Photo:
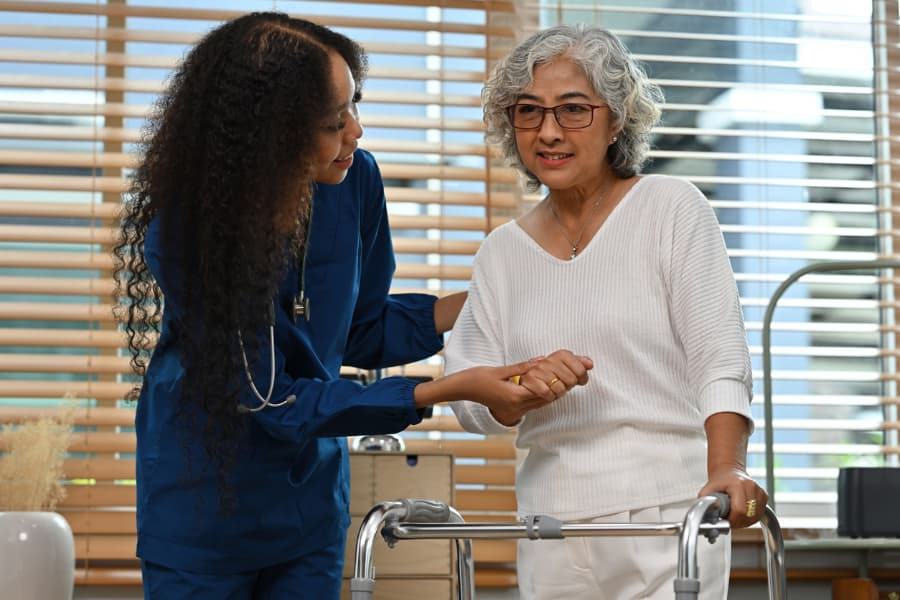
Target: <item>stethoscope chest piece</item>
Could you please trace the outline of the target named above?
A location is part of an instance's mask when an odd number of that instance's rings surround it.
[[[300,294],[294,297],[293,306],[294,322],[298,323],[299,317],[303,317],[308,323],[310,319],[310,299],[304,295],[301,290]]]

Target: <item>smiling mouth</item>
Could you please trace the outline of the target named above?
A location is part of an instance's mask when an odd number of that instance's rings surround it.
[[[574,155],[567,153],[538,153],[539,156],[547,160],[553,161],[557,160],[561,160],[572,157]]]

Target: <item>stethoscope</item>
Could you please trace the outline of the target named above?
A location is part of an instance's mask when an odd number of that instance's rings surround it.
[[[239,403],[237,409],[239,413],[252,413],[259,412],[268,407],[276,408],[290,404],[297,400],[293,393],[280,402],[272,402],[271,398],[274,388],[276,372],[275,367],[275,347],[274,336],[275,306],[273,301],[270,307],[269,342],[270,370],[269,384],[267,393],[264,397],[255,384],[244,348],[240,329],[238,333],[238,340],[246,376],[252,392],[260,403],[257,407],[250,407]],[[293,320],[296,325],[301,317],[310,322],[310,299],[305,294],[305,278],[307,254],[306,249],[307,243],[304,241],[301,251],[300,269],[298,275],[298,292],[294,297],[292,303]],[[305,240],[309,239],[309,227]],[[309,223],[312,221],[310,214]]]
[[[280,402],[271,402],[271,397],[274,389],[275,377],[275,354],[274,331],[274,323],[270,323],[269,328],[269,340],[270,372],[269,385],[267,393],[264,398],[255,384],[244,348],[240,331],[238,331],[238,340],[241,351],[242,359],[246,375],[251,389],[256,398],[261,402],[257,407],[250,407],[239,403],[237,409],[239,413],[253,413],[261,411],[268,407],[280,407],[296,401],[296,395],[290,395]]]

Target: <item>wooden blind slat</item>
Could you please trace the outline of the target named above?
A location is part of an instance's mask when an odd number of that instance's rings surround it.
[[[22,102],[3,100],[0,103],[0,113],[19,115],[48,115],[97,116],[144,118],[149,112],[151,106],[143,104],[127,104],[111,102],[99,103],[33,102]]]
[[[82,453],[134,453],[136,449],[136,436],[132,433],[118,433],[102,431],[78,431],[73,437],[69,447],[69,452]]]
[[[75,535],[75,553],[77,559],[86,560],[96,560],[119,559],[126,557],[134,557],[136,545],[136,536],[92,534],[90,535]]]
[[[96,202],[66,203],[58,202],[22,202],[0,201],[0,216],[4,216],[64,218],[80,218],[84,219],[101,218],[114,218],[120,210],[119,204]]]
[[[45,355],[31,354],[0,354],[0,372],[41,373],[80,373],[115,374],[128,375],[131,371],[128,358],[112,356]]]
[[[77,453],[134,453],[136,446],[135,435],[131,433],[119,433],[104,431],[76,430],[73,435],[67,451]],[[0,438],[0,450],[5,450],[7,446],[5,441]]]
[[[412,439],[406,440],[407,452],[448,451],[458,457],[469,458],[509,459],[515,459],[515,450],[508,438],[494,437],[489,437],[485,439],[446,439],[434,440]]]
[[[471,267],[459,267],[447,265],[423,265],[412,263],[402,263],[397,266],[394,277],[400,279],[419,279],[436,278],[444,280],[457,280],[466,281],[471,278]]]
[[[7,62],[71,65],[93,65],[171,69],[177,66],[179,57],[142,55],[119,53],[106,53],[68,52],[48,50],[38,50],[0,49],[0,61]]]
[[[66,485],[66,495],[59,505],[62,514],[71,509],[76,508],[117,507],[134,507],[136,500],[136,488],[132,485],[125,485],[106,483],[100,483],[92,485]]]
[[[516,469],[514,464],[494,465],[490,464],[486,465],[471,465],[459,464],[455,466],[454,474],[457,484],[477,484],[511,486],[515,484],[515,473]]]
[[[384,377],[393,376],[431,377],[436,379],[442,372],[443,368],[439,365],[420,363],[417,363],[400,367],[393,367],[381,370]]]
[[[385,188],[386,196],[389,201],[400,202],[447,204],[481,206],[485,206],[485,194],[483,193],[424,190],[394,187],[389,186]],[[492,203],[497,206],[508,207],[516,207],[516,202],[513,194],[492,192],[491,197]]]
[[[156,81],[145,81],[112,77],[96,78],[87,77],[59,76],[54,77],[31,74],[1,74],[0,79],[0,87],[9,88],[64,90],[94,90],[157,94],[163,90],[163,83]]]
[[[460,424],[454,415],[446,414],[444,415],[438,415],[424,420],[420,423],[409,427],[407,431],[432,431],[457,432],[462,431]]]
[[[7,189],[58,191],[72,191],[118,193],[126,191],[128,185],[119,177],[100,177],[44,175],[17,175],[1,174],[0,179],[0,188]]]
[[[243,12],[233,10],[194,8],[175,6],[152,6],[66,2],[36,2],[19,0],[0,2],[0,10],[27,12],[116,16],[125,17],[143,17],[200,20],[224,20],[239,16]],[[390,4],[400,6],[433,6],[438,5],[444,8],[481,10],[485,8],[484,0],[417,0],[396,0],[392,2],[381,0],[332,0],[337,3],[344,1],[356,4]],[[510,0],[491,0],[490,11],[512,13],[515,5]]]
[[[0,328],[0,345],[11,346],[40,347],[97,348],[120,348],[124,346],[125,340],[124,335],[117,331],[111,330],[81,329],[77,330],[59,329],[42,329]]]
[[[13,139],[28,140],[88,141],[117,142],[137,142],[140,138],[140,130],[112,127],[91,127],[72,125],[60,126],[40,124],[31,125],[5,124],[0,123],[0,137]]]
[[[472,546],[473,552],[473,558],[476,563],[515,563],[516,559],[516,540],[490,539],[475,539]]]
[[[115,321],[111,304],[65,304],[34,302],[2,302],[0,306],[0,320],[17,321],[67,321],[105,323],[110,323]]]
[[[69,278],[5,277],[0,277],[0,293],[13,294],[37,294],[102,296],[106,298],[111,297],[114,285],[112,281],[100,279]]]
[[[81,399],[116,400],[126,397],[132,388],[130,384],[107,382],[51,381],[10,380],[3,380],[4,396],[20,398],[51,398],[60,399],[71,396]]]
[[[468,511],[503,511],[512,512],[516,510],[516,503],[515,492],[512,490],[480,490],[456,489],[456,503],[457,507],[461,512]]]
[[[19,150],[0,150],[0,163],[9,165],[24,166],[58,167],[75,168],[133,168],[136,164],[135,156],[121,153],[107,152],[92,153],[88,152],[29,151]]]
[[[77,567],[75,571],[75,584],[89,586],[140,586],[142,582],[140,569],[135,566],[131,568],[121,567],[113,567],[106,565],[99,565],[95,563],[90,563],[84,567]],[[123,557],[117,557],[117,561],[122,561]],[[135,557],[134,562],[138,561]]]
[[[68,510],[63,513],[73,532],[77,536],[101,534],[128,534],[132,537],[136,535],[136,518],[134,510],[125,511],[119,510],[90,510],[86,511],[78,510]]]
[[[75,253],[59,251],[51,252],[38,252],[24,251],[18,252],[0,251],[0,267],[7,268],[52,269],[104,270],[113,268],[112,256],[106,253],[88,252]]]
[[[134,419],[134,409],[129,408],[97,407],[73,408],[73,421],[76,426],[132,426]],[[20,423],[31,420],[57,415],[60,409],[56,407],[22,406],[0,406],[0,423]]]
[[[110,227],[65,227],[26,225],[0,225],[0,238],[8,242],[12,241],[19,242],[40,242],[78,244],[109,244],[115,241],[116,232]]]
[[[481,242],[470,241],[448,240],[431,240],[420,238],[403,237],[394,239],[394,246],[395,252],[399,254],[432,254],[455,255],[472,255],[478,248]]]
[[[115,480],[129,479],[133,480],[135,476],[135,460],[129,459],[96,457],[87,459],[67,459],[64,463],[63,472],[68,479],[93,480],[103,482],[111,482]]]

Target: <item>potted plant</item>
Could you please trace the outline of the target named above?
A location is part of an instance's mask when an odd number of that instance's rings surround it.
[[[0,544],[0,588],[5,599],[12,600],[39,598],[43,600],[70,600],[73,594],[75,561],[73,535],[67,521],[55,511],[58,501],[64,497],[63,466],[72,431],[73,408],[62,408],[46,416],[0,426]]]

